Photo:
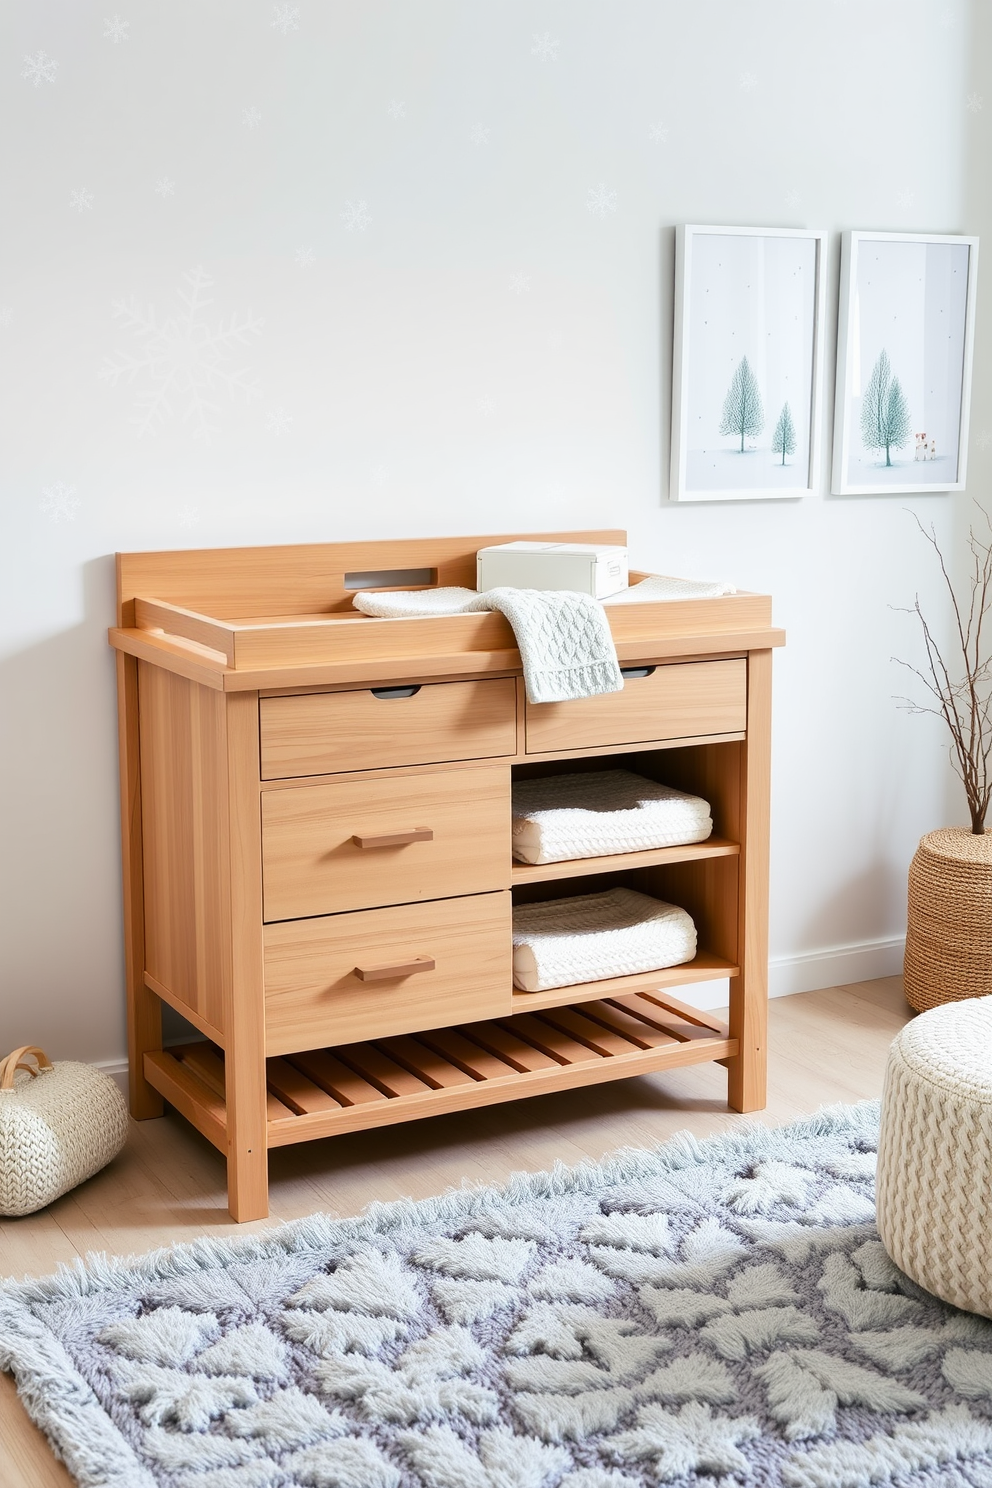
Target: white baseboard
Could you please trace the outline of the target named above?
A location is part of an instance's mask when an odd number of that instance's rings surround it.
[[[780,997],[899,974],[902,969],[905,938],[896,936],[832,947],[794,955],[772,957],[769,964],[769,997]],[[729,999],[729,979],[724,979],[669,988],[674,997],[700,1010],[708,1010],[727,1006]],[[124,1060],[95,1061],[97,1068],[110,1075],[127,1095],[128,1063]]]

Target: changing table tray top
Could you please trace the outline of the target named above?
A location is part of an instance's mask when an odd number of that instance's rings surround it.
[[[474,586],[477,548],[517,539],[512,535],[132,553],[117,555],[119,612],[109,640],[117,649],[222,691],[376,682],[411,676],[453,678],[518,672],[522,663],[506,618],[496,612],[396,619],[368,617],[351,607],[356,590]],[[783,645],[784,633],[771,625],[771,597],[748,592],[718,597],[606,606],[620,661],[702,655]],[[526,534],[536,540],[625,545],[626,533],[621,530]],[[647,575],[631,571],[631,584]]]

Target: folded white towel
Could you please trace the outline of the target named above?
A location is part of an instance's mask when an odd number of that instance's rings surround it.
[[[535,864],[638,851],[702,841],[711,836],[713,825],[708,801],[674,789],[623,769],[557,775],[514,782],[512,793],[512,854],[519,861]]]
[[[627,888],[619,888],[608,891],[516,906],[513,913],[513,983],[518,989],[531,992],[653,971],[691,961],[696,953],[696,929],[687,911]]]
[[[705,581],[662,576],[650,576],[606,599],[602,603],[609,605],[634,602],[679,600],[693,598],[716,597],[737,593],[736,586],[722,581]]]
[[[395,618],[497,610],[503,612],[513,629],[521,656],[527,696],[532,703],[563,701],[622,690],[623,683],[610,626],[602,605],[589,595],[571,591],[545,591],[500,587],[478,594],[464,587],[374,593],[361,591],[352,596],[354,606],[368,615]]]

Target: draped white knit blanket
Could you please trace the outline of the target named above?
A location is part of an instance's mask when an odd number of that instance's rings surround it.
[[[514,782],[512,797],[512,854],[519,861],[535,864],[661,848],[705,840],[713,831],[709,803],[700,797],[681,792],[626,770],[608,770],[560,775]]]
[[[381,593],[358,592],[353,599],[354,606],[366,614],[389,617],[448,614],[498,610],[504,614],[512,628],[520,651],[527,696],[531,703],[563,701],[622,690],[624,684],[609,623],[602,605],[589,595],[571,591],[546,591],[500,587],[479,594],[466,588],[453,587],[430,590]]]
[[[520,990],[532,992],[665,968],[692,960],[696,952],[696,929],[687,911],[633,890],[619,888],[608,891],[516,906],[513,915],[513,981]]]

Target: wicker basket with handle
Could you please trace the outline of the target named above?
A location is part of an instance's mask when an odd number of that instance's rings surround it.
[[[923,836],[909,871],[908,918],[904,971],[904,988],[907,1001],[918,1011],[969,998],[992,995],[992,833],[974,834],[965,828],[945,828]]]
[[[84,1063],[63,1060],[52,1064],[40,1048],[23,1045],[0,1062],[0,1216],[15,1216],[33,1213],[100,1170],[122,1149],[128,1133],[127,1106],[121,1093],[112,1078]]]

